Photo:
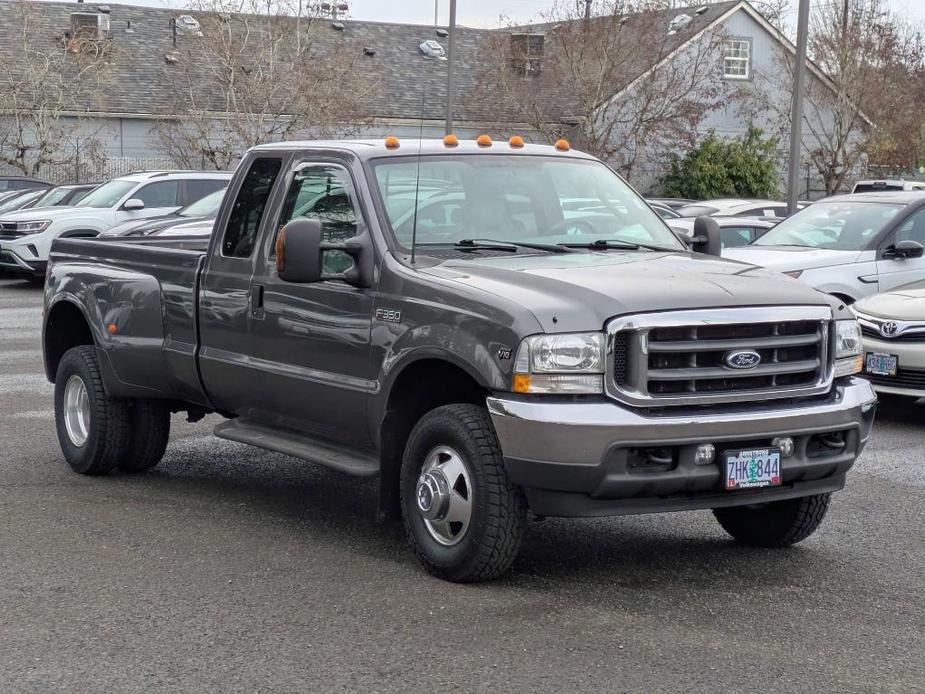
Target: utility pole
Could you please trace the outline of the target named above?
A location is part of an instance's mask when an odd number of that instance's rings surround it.
[[[790,154],[788,173],[788,215],[797,212],[797,205],[800,181],[800,164],[802,145],[802,130],[804,87],[805,80],[809,17],[809,0],[799,0],[798,29],[794,68],[793,93],[791,117]]]
[[[584,19],[590,21],[591,15],[592,4],[593,0],[584,0],[585,4]]]
[[[439,0],[434,0],[434,26],[437,27],[439,26]]]
[[[454,48],[456,27],[456,0],[450,0],[449,9],[448,44],[447,58],[448,62],[447,93],[445,134],[452,134],[453,126],[453,116],[455,81],[454,68],[455,52]]]

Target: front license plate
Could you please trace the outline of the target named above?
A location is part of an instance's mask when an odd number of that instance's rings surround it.
[[[898,356],[896,355],[881,353],[867,353],[865,363],[865,372],[875,375],[896,376],[898,364]]]
[[[760,449],[729,451],[724,452],[725,468],[725,490],[748,489],[775,486],[779,486],[781,482],[780,463],[781,453],[779,448]]]

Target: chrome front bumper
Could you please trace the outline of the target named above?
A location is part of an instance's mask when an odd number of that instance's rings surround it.
[[[829,397],[796,403],[770,402],[679,414],[666,408],[657,413],[629,409],[610,401],[551,401],[536,397],[496,396],[488,398],[489,412],[502,447],[506,467],[513,482],[524,487],[534,511],[543,515],[602,515],[738,505],[825,492],[842,488],[845,475],[869,439],[877,398],[868,381],[854,378],[836,385]],[[767,445],[778,435],[794,438],[795,453],[782,461],[783,487],[751,491],[723,492],[719,462],[696,466],[693,453],[699,443],[714,443],[719,461],[723,450]],[[671,464],[658,466],[644,465],[646,452],[656,448],[670,451]],[[833,436],[844,441],[840,449],[819,453],[820,436],[831,442]]]

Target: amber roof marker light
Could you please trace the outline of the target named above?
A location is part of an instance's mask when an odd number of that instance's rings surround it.
[[[492,140],[490,136],[486,134],[480,134],[476,139],[477,144],[482,147],[490,147],[492,144]]]
[[[384,141],[385,147],[388,149],[395,149],[399,148],[400,144],[399,138],[395,136],[387,136]]]
[[[518,135],[513,135],[509,140],[509,146],[513,148],[523,148],[525,144],[524,138]]]
[[[459,145],[459,140],[457,136],[453,134],[446,134],[443,139],[443,144],[448,147],[455,147]]]
[[[570,145],[568,141],[563,138],[559,138],[555,143],[555,149],[559,151],[565,152],[570,150]]]

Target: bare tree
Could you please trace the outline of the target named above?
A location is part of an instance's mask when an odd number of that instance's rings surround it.
[[[104,38],[94,35],[71,35],[68,31],[53,37],[39,31],[37,15],[40,10],[30,0],[15,2],[16,42],[0,45],[0,161],[26,175],[35,175],[45,167],[53,165],[74,166],[81,146],[92,153],[100,150],[96,131],[78,114],[92,110],[101,102],[102,95],[110,80],[110,66],[116,58],[112,45]]]
[[[366,78],[357,64],[363,50],[341,32],[332,31],[329,22],[321,23],[313,5],[301,2],[297,5],[264,3],[259,0],[202,0],[193,15],[198,24],[178,24],[178,46],[165,65],[177,87],[174,100],[175,118],[165,119],[153,129],[162,150],[181,165],[229,168],[246,148],[265,142],[286,139],[305,134],[320,137],[349,134],[365,120],[364,101],[376,85]]]
[[[583,17],[583,10],[570,3],[559,4],[545,19],[543,56],[523,55],[530,47],[529,40],[501,31],[486,49],[492,53],[469,100],[477,112],[479,103],[502,103],[509,123],[526,123],[550,141],[567,130],[584,150],[608,161],[629,178],[633,178],[642,162],[662,161],[680,145],[695,141],[698,126],[709,113],[722,105],[728,96],[716,64],[723,35],[717,30],[709,30],[694,38],[697,28],[669,25],[676,13],[664,11],[661,0],[634,2],[607,0],[595,2],[590,20]]]
[[[804,106],[803,148],[808,154],[808,162],[821,178],[827,195],[844,189],[847,177],[856,174],[872,151],[896,150],[897,142],[916,150],[910,141],[918,137],[922,121],[916,99],[922,94],[922,42],[919,34],[889,11],[882,0],[849,0],[847,16],[842,3],[823,3],[815,7],[811,17],[809,57],[823,74],[813,74],[807,82]],[[782,55],[776,69],[770,74],[756,74],[753,111],[773,115],[780,135],[785,137],[789,131],[789,115],[792,78],[792,54]]]

